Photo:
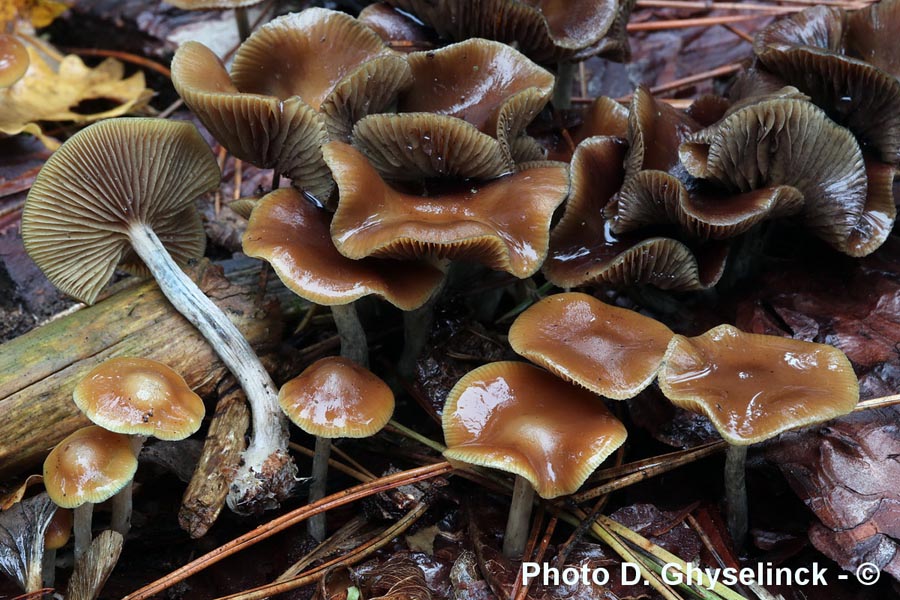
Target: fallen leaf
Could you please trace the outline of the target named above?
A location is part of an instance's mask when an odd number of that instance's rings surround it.
[[[68,9],[68,4],[55,0],[4,0],[0,5],[0,29],[4,29],[9,25],[21,21],[28,22],[33,28],[41,28],[50,25],[54,20]]]

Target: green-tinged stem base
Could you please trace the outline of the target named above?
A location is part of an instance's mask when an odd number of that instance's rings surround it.
[[[311,474],[312,478],[309,491],[309,503],[313,503],[325,497],[327,489],[328,464],[331,448],[331,442],[330,438],[316,437],[315,449]],[[317,542],[321,542],[325,539],[326,531],[326,517],[325,512],[311,517],[308,523],[308,530],[310,534]]]
[[[514,559],[521,558],[524,552],[530,528],[530,517],[532,510],[534,491],[530,482],[520,476],[516,476],[514,488],[503,543],[503,554],[508,558]]]
[[[728,529],[737,551],[742,548],[748,531],[748,505],[745,479],[747,446],[730,445],[726,453],[726,460],[724,476],[725,482],[726,506],[726,517]]]

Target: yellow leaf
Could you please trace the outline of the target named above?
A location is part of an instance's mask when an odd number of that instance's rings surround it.
[[[143,73],[139,72],[129,77],[124,77],[124,66],[117,60],[107,59],[93,69],[86,66],[77,56],[69,55],[60,58],[51,54],[52,48],[42,51],[40,43],[29,43],[25,39],[31,63],[24,77],[10,87],[0,91],[0,134],[15,135],[24,131],[35,134],[45,142],[52,146],[53,142],[41,135],[37,122],[44,121],[65,121],[84,123],[121,115],[144,108],[152,95],[151,91],[146,88]],[[73,110],[87,100],[102,100],[113,105],[109,110],[93,113]]]
[[[28,21],[35,29],[47,26],[57,17],[68,9],[68,4],[58,0],[0,0],[0,24],[4,25],[18,21]]]

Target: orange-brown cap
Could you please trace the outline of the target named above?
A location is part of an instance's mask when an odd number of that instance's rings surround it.
[[[529,481],[542,498],[551,498],[574,493],[597,467],[624,442],[627,434],[625,426],[614,417],[599,398],[590,392],[566,382],[543,370],[525,363],[513,362],[495,362],[475,369],[459,380],[448,395],[443,414],[443,432],[448,449],[444,453],[448,459],[502,470],[519,475]]]
[[[659,375],[659,388],[677,406],[707,416],[726,441],[734,445],[750,445],[770,438],[784,431],[829,420],[852,411],[859,399],[858,382],[850,362],[842,352],[832,346],[773,336],[745,333],[730,325],[722,325],[694,338],[675,336],[667,349]]]
[[[542,300],[523,312],[515,321],[509,331],[509,342],[516,352],[568,381],[578,384],[597,394],[614,399],[631,399],[651,383],[656,375],[669,342],[674,334],[664,324],[631,310],[612,306],[586,294],[573,292],[553,295]]]
[[[90,426],[78,430],[60,442],[50,453],[44,463],[43,473],[46,490],[51,499],[59,506],[65,508],[74,508],[86,503],[99,503],[113,496],[131,480],[137,469],[138,463],[127,435],[112,432],[97,426]]]
[[[329,305],[347,304],[369,294],[376,294],[402,310],[412,310],[424,304],[440,284],[444,275],[439,269],[423,261],[400,261],[372,258],[351,260],[340,254],[334,246],[329,231],[330,213],[313,205],[294,189],[282,188],[265,196],[253,209],[248,227],[243,237],[243,250],[249,256],[263,259],[270,263],[286,286],[300,296],[318,304]]]
[[[76,386],[73,395],[75,404],[93,422],[111,431],[126,434],[150,436],[165,440],[181,440],[198,431],[205,413],[205,407],[201,398],[193,392],[182,377],[168,366],[155,360],[140,358],[117,357],[107,360],[90,371]]]
[[[44,536],[44,545],[45,549],[58,549],[66,545],[71,536],[73,524],[73,513],[70,509],[58,508],[55,513],[48,526]]]
[[[30,63],[30,59],[25,45],[14,36],[9,34],[0,34],[0,89],[10,87],[23,77],[28,69]]]
[[[331,225],[332,238],[339,252],[352,259],[374,256],[405,258],[431,257],[472,260],[522,278],[530,276],[539,268],[546,255],[551,217],[568,192],[568,175],[565,165],[555,164],[530,168],[487,182],[463,182],[449,192],[429,195],[403,192],[388,185],[360,152],[347,144],[332,142],[325,146],[324,153],[340,191],[340,200]]]
[[[283,410],[292,422],[309,434],[326,438],[359,438],[373,435],[383,428],[394,412],[394,395],[386,383],[366,369],[345,357],[327,357],[314,362],[298,376],[285,384],[279,392],[279,402]]]

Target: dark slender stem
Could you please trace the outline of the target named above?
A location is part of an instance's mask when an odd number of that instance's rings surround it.
[[[404,347],[398,365],[398,371],[403,378],[410,379],[414,376],[416,362],[419,356],[424,349],[430,335],[434,319],[434,310],[446,285],[449,277],[448,273],[439,287],[435,290],[430,298],[420,307],[414,310],[404,312]]]
[[[368,343],[365,332],[359,320],[355,302],[343,305],[335,305],[331,307],[333,317],[341,342],[341,355],[352,360],[362,366],[367,368],[369,363]]]
[[[81,557],[90,547],[92,539],[92,526],[93,504],[87,501],[85,504],[75,508],[73,512],[74,546],[75,561],[77,562]]]
[[[278,171],[273,171],[272,184],[272,192],[280,188],[280,180],[281,176]]]
[[[309,503],[314,503],[325,497],[327,486],[328,462],[331,449],[331,442],[330,438],[316,437],[315,449],[312,468],[312,479],[309,491]],[[326,514],[323,512],[311,517],[308,524],[308,530],[310,534],[316,541],[321,542],[325,539],[326,529]]]
[[[534,491],[530,482],[520,476],[516,476],[507,524],[503,542],[503,554],[508,558],[521,558],[524,551],[528,536],[530,525],[530,518],[533,502]]]
[[[738,552],[743,546],[748,530],[748,510],[746,486],[745,479],[747,446],[730,445],[726,453],[726,460],[724,476],[725,482],[726,506],[726,514],[728,529],[736,548]]]
[[[45,549],[42,561],[42,584],[44,587],[53,588],[55,581],[56,557],[57,552],[55,548],[48,549]]]
[[[558,62],[556,84],[553,92],[552,103],[556,110],[571,108],[571,94],[575,73],[577,68],[577,64],[573,62]]]
[[[247,7],[239,7],[235,9],[235,18],[239,37],[241,42],[245,41],[250,36],[251,30],[248,15]]]

